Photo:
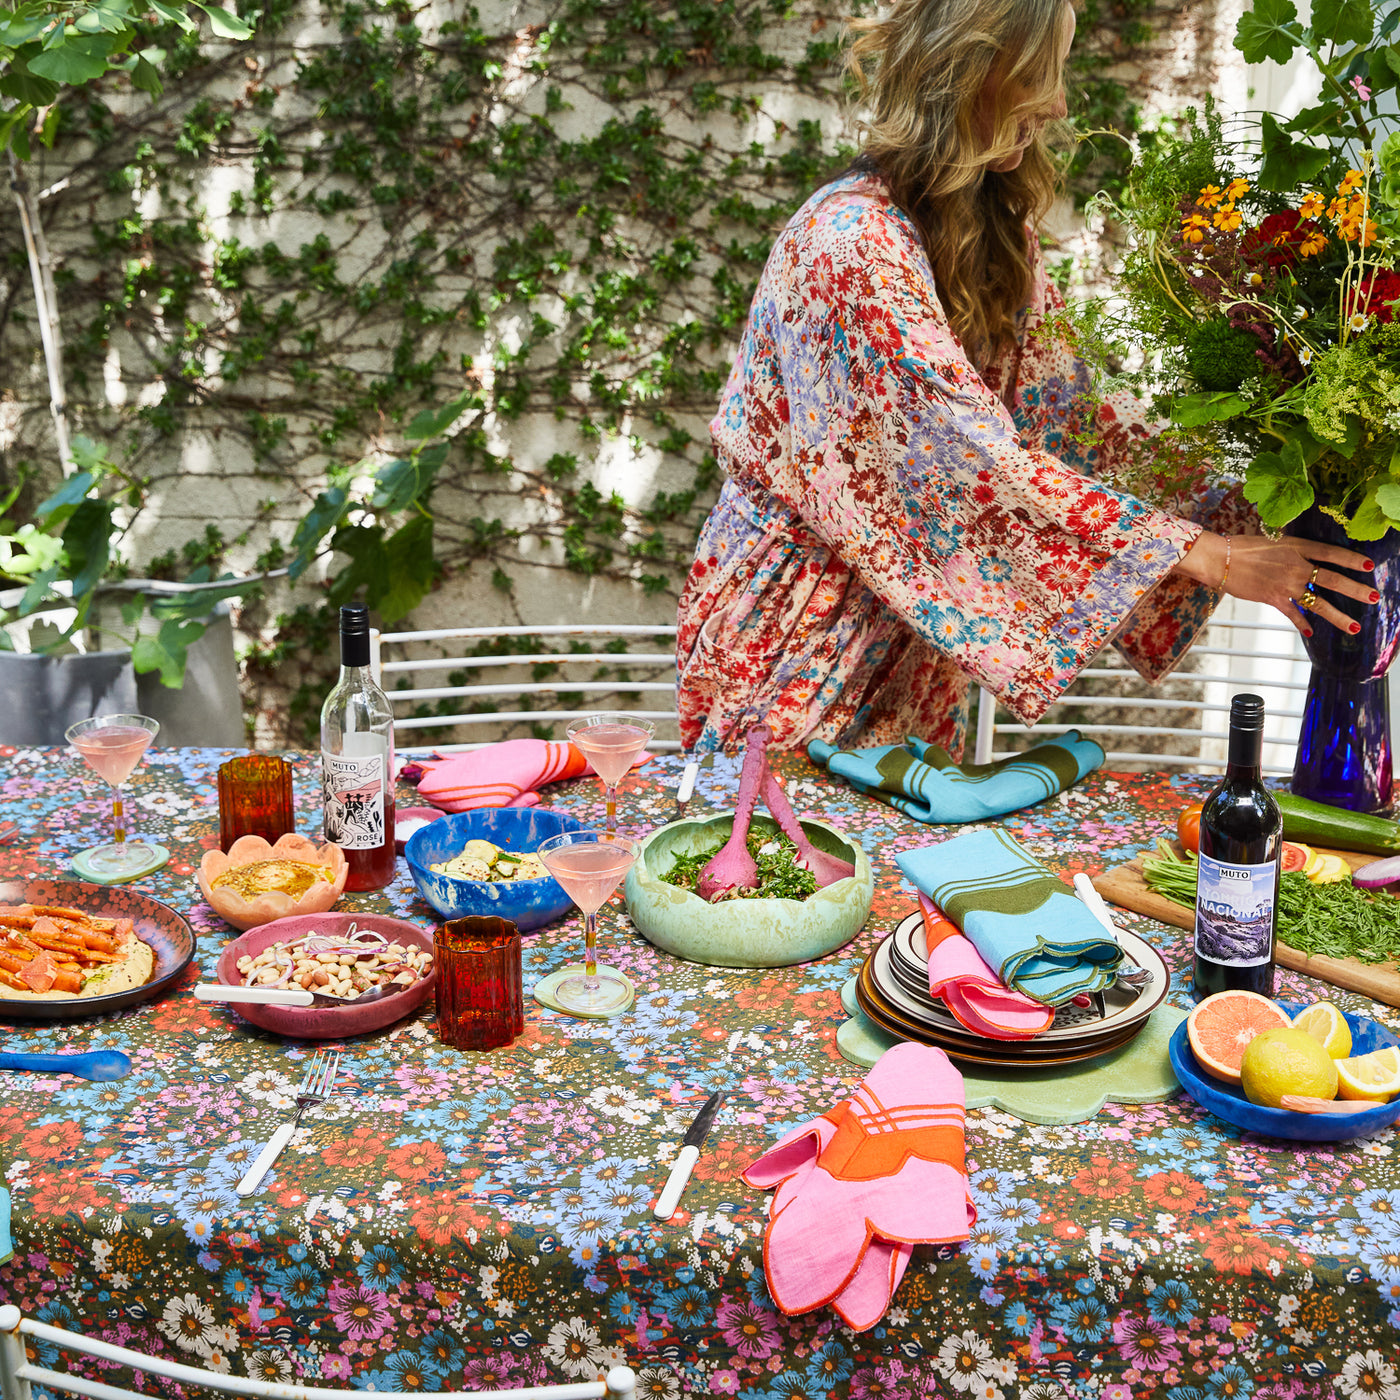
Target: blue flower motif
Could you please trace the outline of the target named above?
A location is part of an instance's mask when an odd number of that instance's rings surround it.
[[[448,1376],[462,1367],[466,1356],[465,1349],[458,1338],[447,1330],[440,1328],[426,1334],[421,1340],[419,1353],[424,1369],[431,1376],[432,1388],[443,1389]]]
[[[1173,1327],[1186,1325],[1196,1317],[1198,1306],[1197,1300],[1187,1284],[1177,1278],[1161,1282],[1147,1297],[1148,1312],[1154,1320]]]
[[[404,1273],[398,1254],[390,1245],[380,1243],[373,1246],[367,1250],[356,1266],[360,1278],[366,1286],[376,1291],[389,1292],[403,1281]]]
[[[220,1275],[220,1288],[224,1295],[237,1302],[245,1302],[250,1300],[253,1286],[249,1279],[239,1269],[227,1269]]]
[[[607,1303],[608,1314],[626,1331],[634,1328],[640,1311],[632,1294],[625,1290],[617,1290],[610,1294]]]
[[[812,1383],[829,1387],[846,1382],[854,1373],[855,1363],[841,1343],[834,1338],[829,1340],[819,1349],[812,1353],[806,1369],[806,1376]]]
[[[694,1329],[708,1324],[713,1317],[714,1303],[709,1292],[702,1286],[691,1283],[657,1294],[656,1302],[664,1311],[675,1331]]]
[[[1251,1395],[1255,1388],[1255,1383],[1243,1368],[1235,1364],[1225,1364],[1212,1372],[1206,1383],[1206,1395],[1209,1400],[1215,1400],[1215,1397],[1230,1397],[1230,1400]]]
[[[289,1307],[293,1308],[313,1306],[323,1301],[325,1294],[325,1285],[321,1274],[313,1264],[298,1261],[285,1268],[269,1270],[267,1277],[269,1285],[277,1290]]]
[[[829,222],[829,227],[835,231],[844,231],[853,227],[860,223],[865,211],[864,206],[853,201],[837,211]]]
[[[920,631],[929,637],[938,648],[944,649],[963,644],[971,639],[972,633],[966,621],[953,609],[926,602],[920,602],[915,607],[914,620]]]
[[[1358,1250],[1359,1259],[1366,1264],[1373,1278],[1383,1285],[1400,1284],[1400,1234],[1393,1233],[1386,1237],[1378,1237],[1361,1244]]]
[[[1108,1333],[1110,1323],[1105,1306],[1097,1297],[1077,1297],[1056,1303],[1050,1314],[1051,1325],[1064,1333],[1070,1340],[1081,1343],[1097,1343]]]
[[[744,416],[742,397],[739,393],[731,396],[725,407],[723,416],[725,425],[729,430],[737,432],[743,424]]]
[[[1030,1335],[1035,1325],[1035,1320],[1028,1306],[1021,1301],[1013,1301],[1007,1305],[1003,1315],[1003,1324],[1012,1335],[1023,1338]]]
[[[767,1389],[759,1393],[763,1400],[816,1400],[816,1397],[825,1397],[830,1391],[831,1387],[824,1384],[814,1383],[809,1376],[804,1376],[792,1370],[784,1370],[772,1378]]]

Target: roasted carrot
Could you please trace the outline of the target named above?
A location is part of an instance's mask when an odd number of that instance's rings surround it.
[[[13,989],[24,991],[29,990],[22,981],[9,971],[0,967],[0,983]]]

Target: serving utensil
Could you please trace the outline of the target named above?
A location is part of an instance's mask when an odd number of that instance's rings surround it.
[[[0,1053],[0,1069],[68,1074],[93,1081],[111,1081],[123,1078],[131,1072],[131,1060],[124,1054],[111,1049],[78,1053],[32,1054],[26,1053]]]
[[[285,1006],[333,1006],[338,1007],[359,1006],[405,990],[408,984],[381,984],[367,989],[354,998],[344,998],[310,991],[299,987],[247,986],[215,983],[197,985],[194,989],[195,997],[204,1001]]]
[[[668,1220],[673,1216],[716,1115],[725,1097],[725,1091],[716,1091],[704,1104],[684,1136],[681,1151],[669,1174],[660,1196],[654,1208],[654,1216],[660,1220]]]
[[[330,1053],[324,1050],[317,1050],[308,1065],[305,1076],[296,1096],[297,1111],[293,1119],[279,1127],[253,1163],[246,1175],[237,1185],[236,1190],[239,1195],[247,1195],[255,1191],[264,1176],[293,1135],[304,1113],[311,1105],[323,1102],[330,1097],[339,1066],[340,1052]]]
[[[1107,905],[1092,883],[1089,876],[1083,872],[1075,872],[1073,882],[1076,895],[1112,936],[1118,941],[1118,931]],[[1131,988],[1142,988],[1152,979],[1150,971],[1127,959],[1125,954],[1125,961],[1120,966],[1116,979]]]

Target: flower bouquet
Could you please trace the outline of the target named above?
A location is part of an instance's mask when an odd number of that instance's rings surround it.
[[[1320,76],[1320,100],[1286,122],[1267,112],[1228,122],[1211,103],[1146,141],[1123,196],[1100,206],[1129,233],[1130,244],[1114,297],[1089,318],[1090,340],[1111,357],[1135,351],[1140,364],[1126,379],[1155,403],[1185,458],[1237,479],[1265,527],[1364,549],[1374,560],[1381,603],[1365,611],[1361,637],[1317,627],[1307,645],[1315,667],[1293,789],[1327,802],[1374,809],[1390,799],[1390,759],[1384,676],[1400,637],[1400,527],[1400,131],[1400,118],[1381,113],[1400,76],[1399,9],[1373,0],[1312,0],[1310,27],[1300,23],[1292,0],[1255,0],[1239,22],[1235,43],[1250,63],[1283,62],[1305,49]],[[1328,699],[1323,682],[1341,685]]]

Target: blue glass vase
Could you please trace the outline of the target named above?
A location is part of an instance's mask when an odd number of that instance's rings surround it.
[[[1390,530],[1380,541],[1351,541],[1338,521],[1313,507],[1287,526],[1287,534],[1360,551],[1375,562],[1375,574],[1350,574],[1378,590],[1381,601],[1369,606],[1343,598],[1338,605],[1361,622],[1361,631],[1354,636],[1318,619],[1304,644],[1313,668],[1308,685],[1291,788],[1293,794],[1345,809],[1376,813],[1390,808],[1392,793],[1392,761],[1387,672],[1400,641],[1400,531]]]

